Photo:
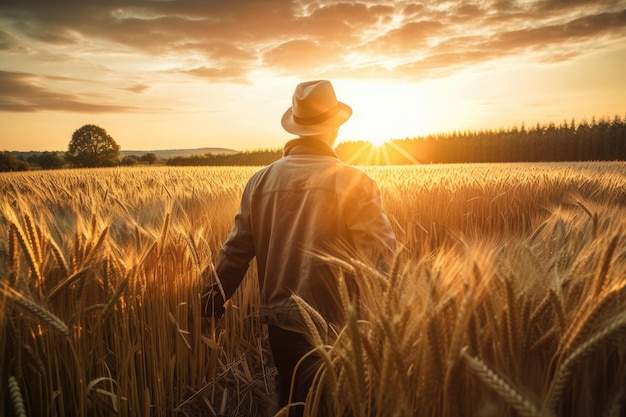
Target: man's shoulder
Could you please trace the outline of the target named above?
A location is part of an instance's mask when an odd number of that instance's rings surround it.
[[[306,163],[302,160],[297,161],[289,158],[281,158],[255,172],[250,179],[250,183],[257,183],[264,178],[292,174],[303,169],[311,173],[326,176],[330,174],[343,176],[347,178],[358,179],[362,181],[373,181],[371,177],[361,168],[347,163],[336,158],[315,156],[315,157],[306,158]]]

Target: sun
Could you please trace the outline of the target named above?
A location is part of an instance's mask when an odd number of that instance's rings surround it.
[[[363,139],[369,142],[375,147],[380,147],[384,145],[389,139],[388,137],[379,135],[375,135],[368,138]]]
[[[378,148],[387,148],[386,144],[393,145],[393,141],[424,136],[432,133],[445,132],[471,125],[476,117],[477,109],[474,103],[459,93],[465,90],[457,86],[458,81],[449,85],[441,80],[427,80],[417,83],[408,83],[401,80],[389,81],[366,79],[338,79],[333,82],[338,99],[352,107],[353,111],[352,116],[339,130],[339,141],[366,141]]]
[[[349,141],[366,141],[377,147],[392,140],[419,135],[423,129],[427,116],[425,112],[424,95],[417,94],[405,85],[398,83],[375,81],[366,82],[358,80],[342,80],[335,83],[337,98],[352,107],[353,113],[351,118],[340,128],[340,138]]]

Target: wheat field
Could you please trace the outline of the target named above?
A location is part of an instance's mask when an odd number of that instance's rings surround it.
[[[314,311],[302,304],[322,365],[306,405],[306,415],[317,415],[323,397],[333,416],[621,416],[626,412],[626,163],[597,163],[441,165],[365,168],[379,182],[385,207],[401,246],[390,272],[386,275],[357,260],[325,259],[336,266],[347,325],[324,337]],[[286,416],[286,410],[278,410],[274,397],[275,377],[265,328],[258,323],[256,271],[251,267],[221,321],[207,323],[200,320],[199,272],[210,267],[231,226],[245,181],[259,168],[175,168],[155,167],[0,174],[0,407],[5,415],[54,416]],[[345,276],[357,278],[360,295],[358,306],[345,288]]]

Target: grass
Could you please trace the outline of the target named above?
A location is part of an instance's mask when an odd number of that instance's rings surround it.
[[[306,407],[314,416],[323,394],[334,415],[376,416],[401,415],[456,416],[616,416],[624,412],[626,302],[625,163],[443,165],[367,168],[382,188],[383,202],[402,248],[390,273],[385,276],[359,261],[333,259],[342,288],[346,328],[326,328],[312,308],[300,303],[323,363]],[[274,398],[275,376],[265,330],[258,322],[256,272],[252,267],[221,320],[205,326],[200,318],[199,294],[201,271],[210,266],[231,227],[244,183],[256,168],[143,168],[14,173],[0,175],[0,273],[3,278],[0,293],[0,405],[5,414],[101,416],[221,415],[270,416],[279,413]],[[347,277],[356,277],[361,297],[358,306],[347,291]]]

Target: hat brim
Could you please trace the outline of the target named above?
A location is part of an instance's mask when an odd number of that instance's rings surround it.
[[[295,122],[292,110],[290,107],[283,115],[281,121],[282,126],[287,132],[301,136],[311,136],[328,132],[338,127],[347,121],[351,117],[352,113],[351,107],[344,103],[338,101],[339,111],[334,116],[320,123],[309,125],[302,125]]]

